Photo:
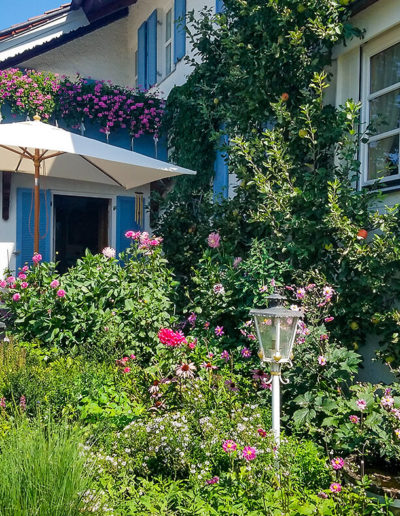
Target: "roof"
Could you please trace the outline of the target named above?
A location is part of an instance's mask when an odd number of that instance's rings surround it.
[[[134,0],[72,0],[71,2],[65,3],[59,7],[45,12],[37,16],[30,18],[26,21],[12,26],[6,29],[0,31],[0,42],[22,34],[46,24],[54,19],[67,13],[82,8],[87,18],[90,23],[94,22],[104,17],[111,15],[137,2]]]
[[[57,8],[47,11],[40,15],[30,18],[26,21],[12,26],[6,29],[0,30],[0,41],[3,41],[17,35],[19,35],[46,23],[59,16],[67,13],[71,8],[71,3],[66,3]]]
[[[378,1],[379,0],[355,0],[352,5],[351,7],[352,11],[353,16],[354,15],[358,13],[367,8]]]

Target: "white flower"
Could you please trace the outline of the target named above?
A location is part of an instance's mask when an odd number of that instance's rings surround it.
[[[115,258],[116,252],[114,248],[110,247],[106,247],[102,250],[102,254],[107,258]]]
[[[218,295],[223,295],[225,292],[223,285],[220,283],[216,284],[215,284],[213,288],[214,293]]]

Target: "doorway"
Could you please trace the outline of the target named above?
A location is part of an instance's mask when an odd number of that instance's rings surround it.
[[[54,195],[54,215],[55,219],[54,223],[55,233],[55,261],[59,262],[58,269],[59,273],[64,273],[67,269],[75,264],[77,259],[81,257],[85,254],[86,249],[90,250],[92,254],[96,254],[108,245],[109,223],[109,213],[110,199],[63,195]]]

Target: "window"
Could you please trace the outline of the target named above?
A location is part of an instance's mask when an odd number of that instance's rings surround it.
[[[381,179],[386,183],[400,178],[399,159],[400,117],[400,42],[398,41],[388,47],[389,40],[381,41],[380,47],[375,43],[366,47],[364,62],[366,72],[363,84],[363,103],[364,115],[363,120],[366,126],[371,128],[372,134],[362,150],[362,158],[364,173],[364,183],[369,184]],[[398,34],[396,40],[400,39]]]
[[[137,88],[138,88],[138,52],[136,49],[134,59],[134,87]]]
[[[164,76],[166,76],[170,74],[172,70],[172,58],[173,40],[172,42],[173,34],[173,17],[172,8],[166,12],[165,19],[165,32],[164,55],[164,61],[165,65]]]

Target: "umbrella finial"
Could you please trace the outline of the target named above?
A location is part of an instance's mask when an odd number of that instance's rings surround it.
[[[33,117],[34,121],[41,121],[41,118],[37,112],[36,115]]]

